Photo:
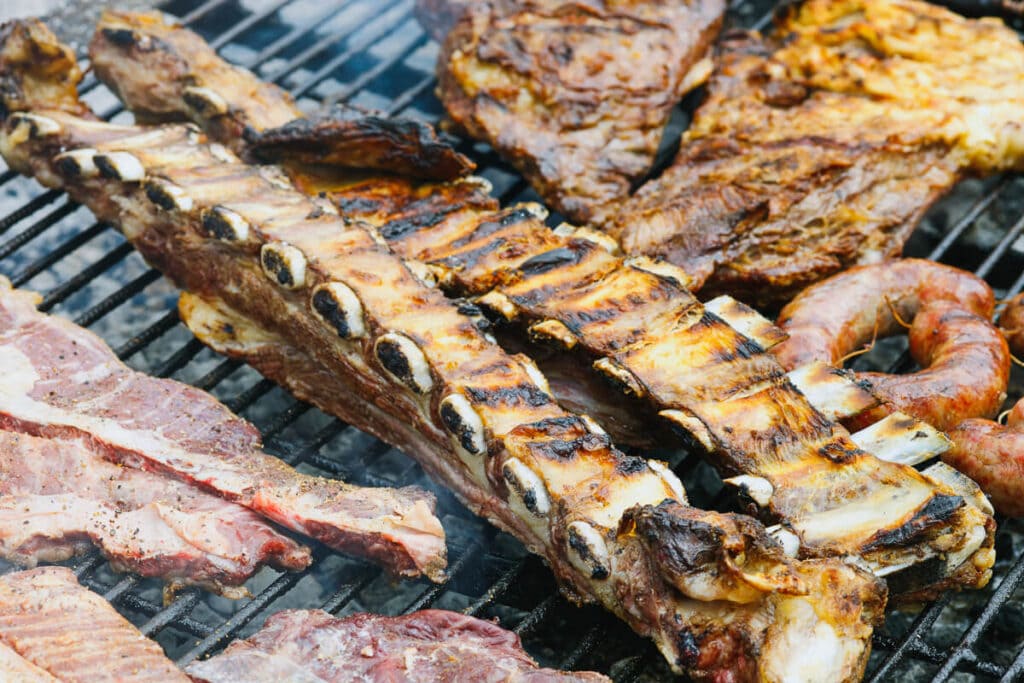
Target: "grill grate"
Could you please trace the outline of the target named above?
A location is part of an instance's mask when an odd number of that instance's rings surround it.
[[[436,491],[450,543],[450,579],[442,585],[408,581],[393,586],[374,567],[315,547],[313,567],[299,574],[264,569],[250,581],[253,599],[234,603],[190,588],[164,606],[157,582],[115,574],[97,553],[72,564],[81,581],[108,599],[182,665],[217,651],[234,638],[250,634],[273,611],[288,607],[321,607],[338,615],[366,609],[391,614],[437,606],[499,620],[519,633],[531,654],[547,666],[600,669],[619,681],[662,680],[669,674],[652,646],[598,608],[572,608],[558,595],[549,572],[516,542],[473,517],[447,493],[432,485],[416,465],[389,447],[293,399],[243,364],[215,356],[178,323],[175,291],[141,260],[121,236],[56,191],[47,191],[7,169],[0,173],[0,271],[16,284],[45,292],[41,308],[72,317],[105,337],[133,366],[159,376],[174,376],[213,393],[261,427],[268,450],[301,469],[368,485],[423,485]],[[411,16],[412,0],[338,0],[325,7],[313,0],[211,0],[201,3],[173,0],[163,8],[189,24],[232,60],[291,90],[303,105],[345,101],[436,121],[443,111],[431,93],[436,48]],[[1011,520],[1000,525],[996,576],[986,591],[944,596],[916,614],[895,610],[877,636],[868,676],[874,682],[899,676],[945,681],[953,676],[1008,681],[1024,678],[1024,609],[1016,604],[1024,574],[1024,527]],[[908,255],[926,256],[977,271],[1008,297],[1024,287],[1024,177],[1008,175],[983,181],[967,180],[932,210],[907,247]],[[471,153],[504,202],[536,198],[522,179],[485,147],[463,145]],[[720,485],[707,467],[679,454],[662,454],[674,460],[698,506],[721,503]],[[730,24],[762,28],[769,22],[771,2],[732,3]],[[122,106],[90,75],[84,85],[87,101],[108,117],[125,118]],[[905,368],[910,363],[897,347],[890,367]]]

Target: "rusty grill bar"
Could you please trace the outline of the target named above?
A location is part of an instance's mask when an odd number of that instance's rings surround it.
[[[57,191],[47,191],[7,169],[0,171],[0,270],[16,284],[44,292],[41,308],[71,317],[105,336],[129,364],[158,376],[174,376],[213,393],[261,427],[268,450],[295,466],[366,485],[424,485],[438,493],[440,513],[449,536],[450,580],[438,586],[422,581],[391,585],[373,566],[314,547],[315,564],[303,573],[282,573],[265,567],[249,584],[253,598],[234,603],[190,588],[164,606],[157,582],[113,573],[97,552],[72,563],[81,581],[110,601],[182,665],[218,651],[234,638],[254,632],[271,612],[288,607],[320,607],[338,615],[363,610],[394,614],[435,606],[500,620],[521,635],[529,652],[544,665],[602,670],[618,681],[663,680],[669,674],[652,646],[598,608],[576,609],[558,595],[549,571],[516,542],[472,516],[448,494],[429,483],[418,466],[389,447],[293,399],[243,364],[218,357],[192,337],[178,320],[173,289],[135,253],[124,239]],[[435,47],[411,16],[412,0],[337,0],[324,6],[313,1],[172,0],[162,8],[204,36],[228,58],[285,87],[308,104],[343,101],[436,121],[443,111],[432,94]],[[1024,677],[1024,609],[1018,605],[1024,579],[1024,526],[1002,519],[996,545],[999,558],[991,586],[984,591],[945,596],[915,613],[894,611],[876,637],[868,678],[878,682],[899,676],[944,681],[956,674],[1009,682]],[[1006,297],[1024,290],[1024,176],[1009,175],[965,182],[932,210],[908,245],[907,255],[925,256],[976,271]],[[470,153],[505,202],[535,198],[523,180],[486,148],[464,144],[462,151]],[[661,453],[673,462],[697,505],[721,504],[721,488],[707,467],[680,453]],[[728,25],[762,28],[769,24],[773,2],[733,2]],[[124,117],[123,109],[91,75],[83,85],[89,101],[108,117]],[[897,347],[883,366],[906,369],[911,361]],[[958,2],[956,9],[998,10],[999,2]]]

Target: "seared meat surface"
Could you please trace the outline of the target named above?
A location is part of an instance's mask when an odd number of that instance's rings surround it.
[[[241,597],[247,593],[238,587],[264,563],[299,571],[312,561],[309,551],[272,528],[263,518],[244,507],[206,493],[196,487],[155,473],[116,465],[91,450],[87,439],[42,438],[0,430],[0,557],[23,566],[61,561],[97,545],[116,569],[165,580],[173,586],[194,583],[231,597]]]
[[[850,265],[877,262],[897,254],[927,208],[965,172],[982,173],[1024,166],[1024,87],[1024,48],[1015,33],[996,20],[969,20],[919,0],[809,1],[786,10],[770,36],[739,32],[722,40],[706,102],[700,107],[672,166],[623,204],[611,206],[597,220],[620,240],[626,252],[661,256],[684,268],[707,292],[728,292],[750,303],[770,305],[787,299],[808,285]]]
[[[4,681],[60,681],[64,683],[189,683],[189,678],[175,667],[156,643],[145,637],[104,599],[81,585],[70,570],[62,567],[47,567],[0,576],[0,674],[15,671],[32,676],[41,669],[53,679],[4,677]],[[24,661],[20,663],[14,660],[15,653]]]
[[[405,119],[392,119],[381,113],[369,112],[338,104],[328,110],[307,118],[297,112],[297,119],[280,127],[266,130],[250,136],[249,147],[260,159],[290,163],[317,164],[346,168],[382,170],[408,177],[438,180],[452,180],[470,172],[476,167],[470,160],[439,138],[432,126],[421,122]]]
[[[438,65],[439,94],[453,122],[474,137],[488,142],[525,175],[547,203],[575,221],[589,221],[598,207],[628,195],[632,185],[650,169],[674,104],[708,76],[707,52],[721,22],[726,4],[721,0],[585,0],[497,0],[469,5],[443,43]],[[432,2],[419,12],[426,15]]]
[[[126,367],[100,338],[68,321],[36,311],[35,297],[0,282],[0,372],[8,379],[0,385],[0,428],[36,435],[85,438],[108,460],[179,479],[246,507],[275,522],[316,539],[335,549],[372,558],[395,572],[441,578],[445,561],[444,533],[433,513],[434,497],[421,489],[369,489],[303,474],[261,450],[259,431],[203,391],[171,380],[152,378]]]
[[[283,680],[315,683],[417,683],[425,681],[515,681],[523,683],[597,683],[610,680],[597,673],[569,673],[539,668],[523,649],[518,636],[490,622],[443,610],[426,610],[398,617],[358,614],[339,619],[321,610],[286,610],[273,615],[259,632],[245,640],[235,641],[221,654],[186,667],[195,683],[277,683]]]
[[[839,560],[791,560],[761,525],[749,519],[689,508],[679,480],[661,463],[622,455],[593,421],[564,411],[552,399],[543,376],[528,358],[508,355],[478,328],[477,321],[412,272],[366,224],[345,220],[330,203],[300,193],[277,168],[247,166],[220,145],[209,145],[189,126],[115,126],[39,106],[7,117],[0,138],[0,148],[11,166],[61,189],[122,230],[147,259],[192,293],[189,325],[203,326],[266,374],[338,416],[403,448],[479,513],[516,536],[550,563],[565,592],[575,600],[600,602],[657,643],[672,665],[697,677],[782,680],[808,667],[819,677],[838,681],[858,678],[866,662],[871,632],[884,604],[885,586],[868,574]],[[822,643],[813,661],[790,656],[792,642]],[[646,513],[659,521],[660,533],[641,539],[639,519]],[[668,554],[684,551],[694,562],[655,562],[653,549]]]
[[[947,586],[983,586],[991,575],[993,522],[987,511],[967,503],[978,489],[965,484],[957,489],[903,464],[912,457],[920,462],[948,448],[948,440],[926,424],[911,419],[884,422],[854,436],[832,421],[858,415],[877,405],[877,399],[841,373],[817,364],[787,372],[766,352],[786,336],[757,313],[727,296],[703,305],[684,287],[689,277],[678,267],[644,258],[624,259],[611,238],[589,229],[547,229],[543,207],[528,203],[497,211],[484,182],[470,178],[448,184],[416,184],[406,179],[332,177],[292,168],[291,177],[308,195],[329,197],[345,217],[362,219],[424,278],[434,278],[449,294],[474,296],[477,304],[529,331],[530,336],[574,352],[615,385],[649,405],[627,402],[616,412],[658,411],[664,426],[686,432],[701,451],[739,488],[770,520],[785,521],[790,544],[804,556],[858,556],[912,598],[935,595]],[[341,414],[346,407],[324,396],[314,381],[294,382],[300,362],[290,356],[269,365],[262,355],[212,324],[193,312],[182,315],[196,333],[215,348],[245,358],[329,412]],[[547,378],[561,404],[600,409],[599,417],[613,421],[617,436],[634,430],[592,397],[581,400],[578,383]],[[223,327],[252,330],[255,323],[233,310]],[[463,300],[458,309],[479,324],[480,308]],[[145,83],[137,79],[117,85],[144,97]],[[921,572],[919,564],[945,558],[940,572]],[[222,301],[188,309],[223,312]],[[221,130],[195,117],[214,136]],[[245,110],[245,101],[231,101],[231,108]]]

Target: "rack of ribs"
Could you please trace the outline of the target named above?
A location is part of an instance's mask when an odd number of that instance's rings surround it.
[[[475,302],[537,337],[587,357],[597,371],[658,412],[665,422],[682,431],[767,519],[783,523],[779,535],[802,557],[856,556],[907,599],[934,596],[947,587],[986,585],[993,560],[991,511],[973,483],[938,462],[922,474],[912,468],[949,448],[948,439],[924,423],[897,414],[853,436],[832,420],[854,416],[875,407],[876,399],[842,373],[817,363],[786,373],[768,352],[786,336],[754,311],[726,296],[702,305],[686,288],[687,274],[671,264],[647,258],[623,258],[613,240],[593,230],[564,226],[552,232],[544,223],[544,208],[529,203],[497,211],[481,182],[470,177],[440,184],[374,176],[337,183],[307,167],[291,168],[292,178],[312,195],[326,194],[344,215],[374,225],[373,233],[426,279],[432,278],[451,295],[475,297]],[[102,19],[90,50],[97,73],[130,101],[147,100],[145,81],[111,73],[106,66],[134,61],[148,65],[137,74],[157,69],[162,51],[137,46],[155,43],[170,45],[179,68],[177,111],[217,136],[222,128],[207,109],[186,106],[189,92],[196,87],[223,103],[224,116],[247,118],[245,98],[209,89],[202,66],[218,58],[198,37],[184,29],[110,13]],[[184,315],[196,333],[216,347],[230,346],[196,316]],[[217,138],[244,156],[249,141],[238,137]],[[134,31],[134,41],[108,39],[112,31]],[[263,132],[255,129],[247,137],[257,140]]]
[[[331,203],[304,195],[276,166],[249,166],[222,145],[208,144],[192,125],[120,126],[96,121],[72,96],[79,78],[72,54],[37,23],[9,24],[0,52],[9,115],[0,134],[0,148],[11,167],[65,191],[123,232],[148,260],[189,293],[181,306],[196,327],[206,326],[208,338],[323,409],[405,450],[476,511],[544,557],[571,599],[599,602],[656,643],[673,667],[697,677],[781,680],[801,672],[836,680],[857,679],[866,663],[872,626],[881,615],[886,589],[870,574],[837,559],[792,560],[759,523],[746,517],[689,508],[680,482],[664,464],[621,454],[593,421],[564,411],[551,398],[544,378],[528,358],[506,354],[437,289],[427,286],[364,225],[343,219]],[[814,651],[814,658],[792,656],[796,641]]]

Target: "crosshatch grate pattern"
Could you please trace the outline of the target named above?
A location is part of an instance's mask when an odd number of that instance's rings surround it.
[[[72,318],[103,336],[130,365],[155,375],[175,377],[212,392],[260,427],[269,451],[302,469],[367,485],[423,485],[438,494],[442,519],[449,535],[450,579],[439,586],[422,580],[392,583],[374,567],[315,546],[314,566],[300,574],[264,569],[247,584],[254,597],[234,602],[189,589],[164,605],[158,582],[115,574],[97,553],[70,562],[80,581],[105,597],[181,665],[219,651],[234,638],[250,635],[274,610],[320,607],[340,616],[363,609],[392,615],[435,606],[498,620],[521,635],[528,651],[544,665],[608,672],[616,681],[664,680],[670,675],[653,646],[597,607],[575,608],[558,595],[550,572],[515,541],[468,513],[452,496],[428,481],[418,466],[390,447],[294,399],[246,366],[217,356],[195,340],[177,319],[175,290],[144,262],[117,232],[66,198],[0,167],[0,271],[17,285],[43,292],[42,309]],[[443,112],[433,93],[436,49],[411,15],[413,0],[172,0],[162,8],[204,36],[229,59],[290,90],[307,109],[337,100],[435,122]],[[948,595],[916,611],[894,610],[876,636],[868,680],[1024,680],[1024,527],[1015,521],[1000,521],[996,575],[985,591]],[[1024,176],[1009,174],[984,180],[967,180],[931,210],[907,247],[907,255],[926,256],[970,269],[989,280],[1002,297],[1024,290]],[[536,198],[523,180],[483,145],[462,144],[505,202]],[[681,452],[656,453],[674,463],[697,505],[722,505],[721,485],[709,468]],[[772,2],[734,2],[728,18],[730,26],[764,28],[770,21]],[[83,84],[87,101],[108,118],[131,120],[112,96],[90,75]],[[896,343],[860,362],[901,369],[909,367],[908,355]],[[991,2],[957,2],[959,9],[997,5]],[[1020,395],[1020,377],[1015,376],[1011,401]]]

